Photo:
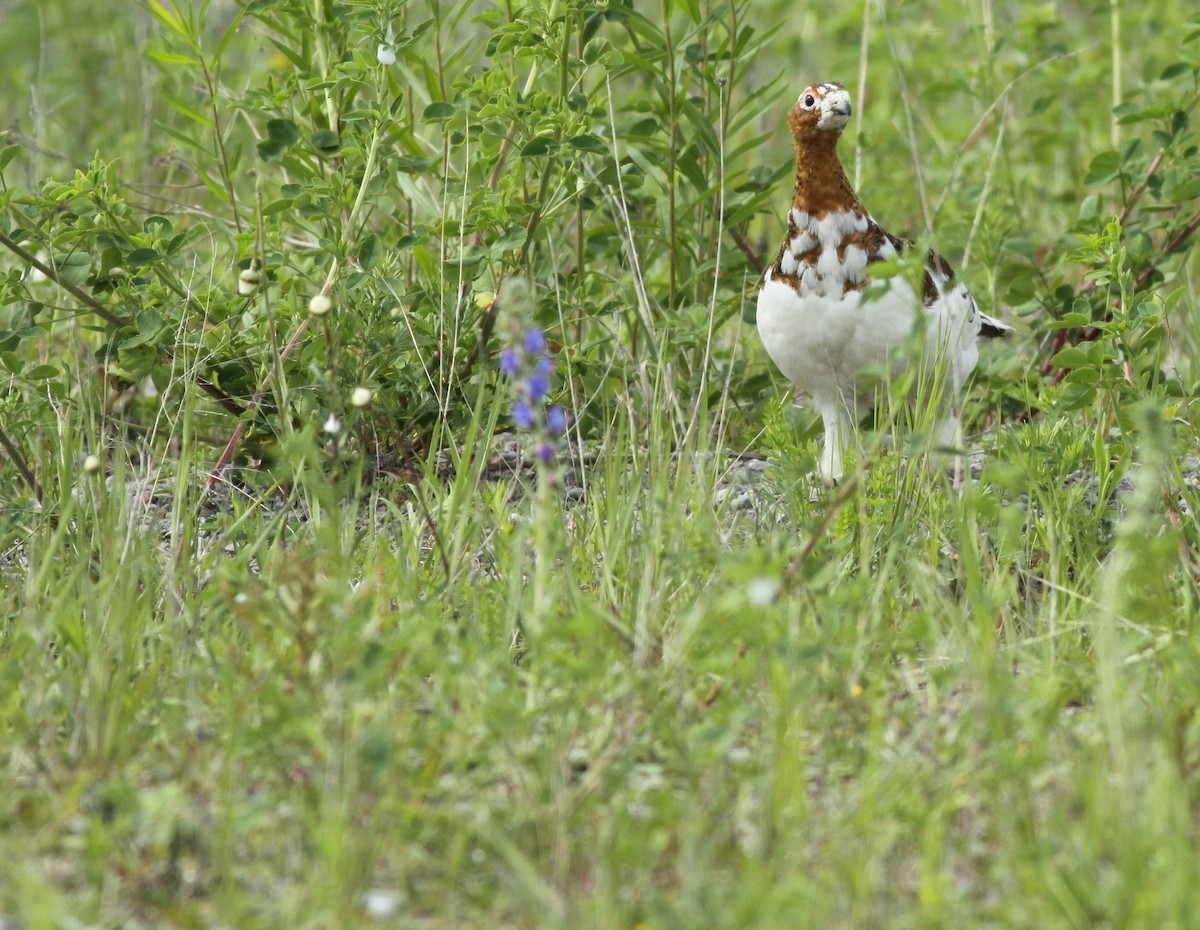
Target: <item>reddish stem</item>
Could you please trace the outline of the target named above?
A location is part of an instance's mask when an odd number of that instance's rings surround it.
[[[738,247],[747,257],[752,265],[760,276],[764,273],[765,267],[755,252],[740,231],[731,227],[728,231],[734,242]]]
[[[1165,257],[1175,252],[1200,226],[1200,212],[1188,222],[1183,229],[1168,241],[1159,254],[1156,261],[1134,279],[1133,291],[1136,293],[1143,289],[1156,271]],[[1049,354],[1042,366],[1042,375],[1048,374],[1053,367],[1051,360],[1062,348],[1066,341],[1068,330],[1060,330],[1053,339]],[[1094,327],[1080,335],[1079,342],[1087,342],[1094,341],[1102,335],[1101,327]],[[1060,383],[1066,377],[1067,369],[1059,369],[1051,382],[1052,386]],[[1080,291],[1081,294],[1094,290],[1094,285],[1089,285]],[[1112,310],[1105,314],[1105,323],[1112,320]]]
[[[248,428],[249,424],[248,420],[244,419],[239,422],[211,472],[205,488],[204,498],[210,493],[219,479],[221,470],[228,464],[240,440]],[[279,363],[284,362],[297,345],[302,335],[306,330],[311,317],[306,317],[300,324],[291,338],[280,354]],[[266,392],[268,381],[264,380],[245,408],[245,414],[249,414],[257,408]]]

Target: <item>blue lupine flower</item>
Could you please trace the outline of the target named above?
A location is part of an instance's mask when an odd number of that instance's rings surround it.
[[[540,441],[534,453],[537,459],[544,464],[550,464],[553,460],[559,437],[567,431],[567,416],[559,405],[546,406],[554,372],[554,361],[547,352],[547,340],[543,331],[537,327],[513,333],[513,342],[500,353],[499,366],[502,372],[511,379],[514,398],[511,409],[512,421],[517,429],[533,431]]]
[[[514,401],[512,408],[512,417],[515,424],[522,429],[530,429],[534,424],[534,417],[533,412],[525,400],[518,398]]]
[[[521,360],[520,355],[517,349],[510,347],[502,351],[500,357],[500,367],[503,372],[511,378],[516,378],[520,370]]]
[[[527,390],[531,401],[535,403],[539,403],[544,400],[549,390],[549,380],[548,376],[540,372],[536,371],[529,376],[527,383]]]
[[[544,334],[542,330],[537,328],[531,328],[525,334],[523,342],[525,351],[530,355],[537,356],[544,352],[546,348],[546,342]]]

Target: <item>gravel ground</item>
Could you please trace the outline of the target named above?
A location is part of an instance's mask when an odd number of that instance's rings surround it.
[[[757,453],[729,454],[725,458],[713,494],[715,504],[723,508],[731,528],[748,520],[756,526],[786,523],[785,495],[792,492],[778,479],[778,472],[766,457]],[[310,519],[303,500],[290,500],[284,491],[277,489],[263,495],[231,481],[219,483],[204,501],[197,519],[199,552],[206,553],[222,545],[233,555],[234,543],[225,538],[230,515],[252,505],[262,508],[271,517],[287,508],[287,520],[300,524]],[[158,535],[167,548],[176,480],[151,474],[128,480],[125,487],[127,507],[144,533]],[[519,436],[509,433],[496,434],[483,474],[484,482],[508,481],[514,503],[537,484],[537,465],[532,448],[525,448]],[[383,529],[393,506],[417,507],[409,488],[413,473],[399,463],[382,458],[377,461],[373,503],[364,503],[359,519],[360,527]],[[582,506],[585,498],[584,474],[603,460],[603,446],[575,449],[558,474],[562,498],[569,509]],[[1200,490],[1200,458],[1189,458],[1180,463],[1185,485],[1176,491],[1176,516],[1191,516],[1188,500]],[[0,554],[0,577],[15,581],[27,567],[23,542],[19,538]],[[1062,481],[1063,489],[1085,483],[1084,502],[1093,507],[1099,502],[1100,480],[1092,473],[1082,469],[1071,472]],[[1118,512],[1135,489],[1135,477],[1125,476],[1118,484],[1109,503]],[[435,472],[446,481],[455,475],[451,454],[443,450],[435,459]],[[984,453],[978,450],[970,455],[970,481],[978,481],[983,469]],[[812,500],[818,500],[825,491],[811,487]],[[1019,505],[1028,506],[1027,496],[1017,498]]]

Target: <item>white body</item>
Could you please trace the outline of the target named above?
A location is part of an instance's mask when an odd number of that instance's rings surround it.
[[[808,393],[826,428],[818,475],[826,482],[835,482],[844,475],[843,452],[849,429],[866,410],[859,407],[871,399],[861,396],[864,369],[882,370],[889,362],[889,353],[909,337],[921,313],[926,317],[923,359],[942,419],[938,439],[943,446],[957,442],[958,422],[951,404],[978,361],[978,339],[983,320],[965,287],[952,281],[948,290],[941,291],[937,300],[927,308],[905,279],[892,277],[885,293],[864,301],[864,290],[845,292],[839,278],[854,279],[844,268],[841,275],[820,275],[830,281],[801,295],[786,282],[773,280],[769,268],[757,301],[757,326],[768,355],[798,390]],[[826,247],[815,265],[820,272],[837,260],[836,250]],[[859,263],[848,248],[844,264]]]

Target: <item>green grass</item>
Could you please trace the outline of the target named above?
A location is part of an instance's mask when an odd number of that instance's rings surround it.
[[[0,230],[121,321],[118,325],[5,249],[0,265],[0,829],[0,927],[938,927],[1192,927],[1200,910],[1200,652],[1196,506],[1196,258],[1176,236],[1195,215],[1197,42],[1183,2],[1152,9],[890,3],[864,10],[671,4],[588,25],[589,5],[262,4],[233,32],[234,3],[98,15],[84,4],[13,3],[0,38],[1,123],[15,126],[2,168]],[[746,253],[774,252],[791,168],[782,118],[798,84],[858,76],[868,76],[843,153],[875,215],[899,231],[935,237],[985,304],[1019,321],[1016,339],[988,349],[965,406],[968,435],[986,450],[980,481],[958,488],[922,460],[929,412],[887,408],[884,425],[913,425],[906,458],[867,431],[857,469],[839,489],[813,491],[813,417],[791,413],[749,321],[756,273]],[[536,324],[553,339],[554,399],[573,413],[553,466],[484,482],[513,394],[492,361],[513,334]],[[342,133],[336,155],[311,138],[333,107]],[[1105,226],[1132,198],[1159,148],[1164,154],[1120,231]],[[239,422],[246,424],[215,494],[206,482]],[[374,59],[387,20],[401,36],[394,67]],[[752,481],[731,454],[765,452],[771,465]],[[267,284],[239,297],[237,277],[254,260]],[[334,299],[329,316],[305,315],[316,292]],[[376,393],[364,408],[348,399],[363,384]],[[563,500],[568,467],[583,492]],[[1112,88],[1129,104],[1114,124]]]

